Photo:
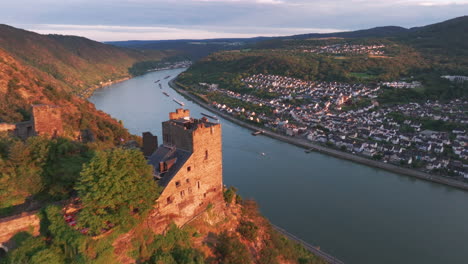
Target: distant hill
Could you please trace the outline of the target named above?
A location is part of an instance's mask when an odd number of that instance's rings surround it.
[[[91,86],[98,84],[102,81],[113,80],[127,76],[129,76],[128,70],[135,62],[147,60],[158,60],[171,54],[160,51],[141,51],[117,47],[90,40],[82,37],[55,35],[43,35],[5,25],[0,25],[0,48],[4,50],[19,60],[26,64],[49,74],[73,91],[78,92]]]
[[[467,27],[467,17],[465,16],[443,22],[422,27],[408,28],[397,26],[386,26],[352,31],[328,33],[312,33],[288,36],[276,37],[235,38],[192,40],[188,39],[174,40],[155,40],[145,41],[133,40],[127,41],[105,42],[109,44],[122,47],[146,50],[173,50],[178,51],[191,59],[196,60],[200,59],[212,53],[225,50],[231,50],[253,48],[276,48],[283,40],[300,40],[315,39],[338,38],[352,39],[369,38],[379,38],[420,39],[416,42],[433,41],[432,35],[437,33],[436,39],[443,39],[448,37],[466,34],[464,32]]]
[[[308,34],[268,39],[254,44],[252,49],[218,52],[200,60],[178,78],[179,82],[188,87],[195,87],[196,92],[205,92],[202,87],[198,87],[198,83],[217,83],[222,88],[245,93],[245,86],[241,80],[247,76],[260,73],[280,75],[309,80],[372,83],[405,79],[422,81],[423,89],[408,91],[400,91],[388,101],[395,102],[410,95],[412,100],[450,100],[456,98],[466,98],[466,85],[454,84],[441,80],[440,75],[468,75],[468,17],[464,16],[428,26],[406,29],[398,27],[381,27],[358,31],[324,34]],[[337,52],[311,52],[309,51],[326,46],[342,44],[347,45],[383,45],[383,55],[341,51]]]
[[[411,28],[408,32],[399,35],[394,38],[397,41],[413,47],[419,51],[443,74],[459,74],[468,75],[468,16],[464,16],[442,22],[422,27]]]
[[[217,51],[238,49],[245,48],[252,44],[265,40],[272,39],[269,37],[257,37],[253,38],[229,38],[211,39],[195,40],[191,39],[169,40],[150,40],[146,41],[136,40],[124,41],[106,42],[106,44],[116,45],[114,46],[143,50],[172,50],[183,56],[192,60],[197,60]]]
[[[295,35],[288,37],[281,37],[280,39],[288,38],[291,39],[298,39],[321,38],[333,38],[331,37],[340,38],[372,38],[387,37],[392,36],[406,32],[410,31],[406,28],[395,26],[386,26],[384,27],[377,27],[369,29],[360,30],[343,32],[329,33],[313,33],[307,34]]]

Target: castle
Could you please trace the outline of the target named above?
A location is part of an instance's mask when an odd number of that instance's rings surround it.
[[[0,132],[5,131],[12,132],[16,136],[24,140],[30,137],[38,135],[53,137],[61,136],[63,133],[63,127],[60,107],[56,106],[48,105],[32,105],[32,116],[31,120],[12,124],[0,123]]]
[[[160,196],[157,200],[152,214],[153,219],[147,223],[156,232],[161,232],[169,222],[175,222],[179,227],[210,207],[223,200],[222,155],[221,124],[209,122],[207,118],[197,119],[190,118],[190,110],[178,109],[168,115],[170,120],[163,122],[163,142],[147,160],[154,167],[154,176],[157,180],[158,184],[164,188]]]

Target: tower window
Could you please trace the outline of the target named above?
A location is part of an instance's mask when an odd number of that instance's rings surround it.
[[[191,170],[191,166],[188,166],[187,168],[187,172],[190,172]]]
[[[190,183],[190,179],[186,179],[186,183]]]
[[[172,201],[171,197],[168,197],[167,200],[167,204],[173,203],[172,202]]]
[[[185,192],[183,191],[181,191],[180,194],[182,198],[185,196]]]
[[[206,150],[205,153],[205,160],[209,159],[208,158],[208,150]]]
[[[175,184],[176,187],[180,187],[181,185],[180,181],[177,181]]]
[[[197,184],[199,190],[200,188],[200,182],[198,180]]]

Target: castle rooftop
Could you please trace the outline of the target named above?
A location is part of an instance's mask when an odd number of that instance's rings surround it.
[[[149,158],[147,163],[154,167],[154,172],[153,174],[155,178],[159,179],[158,184],[163,187],[167,185],[183,166],[190,157],[192,153],[173,147],[161,145]]]

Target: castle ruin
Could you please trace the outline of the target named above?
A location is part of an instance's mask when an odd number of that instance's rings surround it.
[[[6,124],[4,123],[0,124],[0,132],[7,131],[24,140],[28,138],[33,136],[40,135],[48,137],[55,137],[63,135],[63,127],[60,107],[51,105],[32,105],[32,116],[31,120],[17,123],[15,124]]]

